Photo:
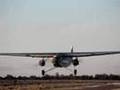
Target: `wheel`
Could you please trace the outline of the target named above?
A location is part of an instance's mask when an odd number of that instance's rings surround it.
[[[77,74],[77,70],[75,68],[74,73],[75,77]]]
[[[43,69],[41,72],[43,76],[45,75],[45,71]]]

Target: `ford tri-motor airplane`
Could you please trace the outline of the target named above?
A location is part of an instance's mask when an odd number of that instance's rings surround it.
[[[97,56],[104,55],[120,54],[120,51],[111,51],[95,52],[73,52],[73,48],[72,47],[71,52],[58,52],[42,53],[0,53],[0,55],[7,56],[17,56],[28,57],[37,58],[41,58],[40,62],[39,60],[39,65],[41,66],[45,66],[46,62],[46,59],[51,58],[52,58],[52,61],[54,68],[52,68],[46,71],[44,70],[41,71],[42,75],[45,75],[46,72],[54,69],[55,68],[59,67],[61,68],[65,68],[71,65],[72,64],[73,66],[77,66],[79,65],[79,61],[78,58],[81,57]],[[74,70],[74,75],[78,74],[77,73],[77,71],[75,68]]]

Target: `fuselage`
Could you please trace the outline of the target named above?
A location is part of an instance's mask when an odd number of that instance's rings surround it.
[[[53,59],[53,63],[54,67],[67,67],[71,65],[73,60],[73,58],[71,57],[58,56],[57,56]]]

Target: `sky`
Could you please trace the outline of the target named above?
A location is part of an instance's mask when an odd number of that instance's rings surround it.
[[[120,34],[120,0],[0,0],[0,53],[7,52],[51,52],[70,51],[71,46],[74,46],[74,51],[107,51],[120,50],[120,40],[119,42]],[[82,60],[80,66],[77,67],[79,75],[84,74],[88,74],[92,75],[102,73],[107,73],[120,74],[119,67],[120,69],[120,55],[112,55],[110,56],[91,57],[87,58],[79,58]],[[0,56],[0,75],[4,76],[4,75],[8,74],[17,75],[40,75],[40,69],[44,69],[37,65],[40,58],[36,59],[21,57],[6,57]],[[70,72],[65,69],[57,69],[49,73],[54,75],[57,71],[61,71],[60,74],[70,74]],[[48,59],[48,64],[45,68],[45,70],[53,66]],[[70,68],[72,69],[72,65]]]

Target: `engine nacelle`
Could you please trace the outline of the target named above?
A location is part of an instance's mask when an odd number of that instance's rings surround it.
[[[39,63],[40,66],[45,66],[45,60],[43,59],[44,60],[40,60]]]
[[[73,61],[73,65],[76,66],[80,65],[79,64],[78,58],[75,58]]]

